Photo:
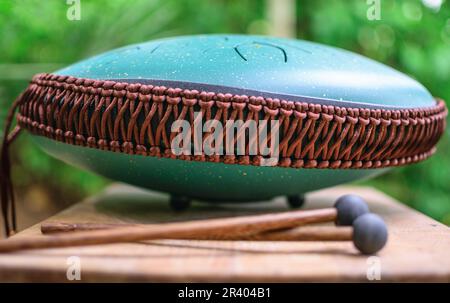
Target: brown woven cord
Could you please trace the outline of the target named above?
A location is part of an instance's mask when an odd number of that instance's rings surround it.
[[[279,166],[298,168],[375,168],[401,165],[422,160],[434,153],[434,147],[444,130],[447,110],[443,101],[439,100],[435,106],[427,108],[395,110],[377,110],[320,105],[251,96],[244,96],[187,90],[157,86],[85,79],[47,74],[41,74],[34,77],[30,85],[23,96],[17,118],[20,126],[36,134],[67,143],[124,153],[194,160],[258,165],[259,156],[246,155],[240,156],[204,156],[174,155],[169,146],[174,134],[170,134],[170,122],[185,119],[192,124],[194,120],[194,111],[201,111],[205,120],[216,119],[224,123],[228,120],[265,120],[278,119],[280,123],[280,157]],[[247,151],[251,140],[246,140]],[[204,141],[208,134],[203,134]]]
[[[11,127],[14,114],[22,99],[23,94],[18,97],[9,110],[6,119],[6,123],[0,153],[0,194],[1,210],[4,221],[4,227],[6,235],[8,236],[14,233],[17,227],[16,220],[16,214],[15,201],[14,197],[9,154],[9,147],[14,140],[17,137],[21,130],[20,126],[16,126],[10,134],[9,131]]]
[[[281,167],[348,169],[377,168],[403,165],[424,160],[434,153],[435,146],[445,129],[447,109],[443,100],[437,100],[436,105],[426,108],[391,110],[340,107],[282,100],[257,96],[235,95],[121,82],[86,79],[49,74],[39,74],[34,76],[29,86],[19,98],[18,125],[34,134],[70,144],[124,153],[186,160],[220,162],[245,165],[259,165],[262,155],[250,155],[249,150],[255,139],[245,140],[245,155],[176,155],[171,151],[170,143],[176,134],[170,132],[170,125],[177,120],[186,120],[193,125],[195,112],[201,111],[204,121],[215,119],[225,124],[227,120],[260,121],[279,120],[279,160],[277,165]],[[8,159],[2,157],[2,171],[7,168],[6,175],[9,179],[9,164],[3,165]],[[208,137],[209,133],[202,133],[202,143]],[[2,210],[8,207],[2,201]],[[4,152],[9,144],[3,144]]]

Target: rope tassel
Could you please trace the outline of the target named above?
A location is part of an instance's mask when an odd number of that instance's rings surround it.
[[[9,152],[9,148],[12,143],[19,134],[21,130],[20,126],[16,126],[11,133],[10,130],[15,111],[16,111],[22,99],[23,94],[18,97],[9,110],[6,119],[4,133],[2,141],[0,158],[1,156],[0,167],[0,202],[5,232],[7,237],[15,233],[17,229],[17,225],[15,201],[11,173],[11,166]]]

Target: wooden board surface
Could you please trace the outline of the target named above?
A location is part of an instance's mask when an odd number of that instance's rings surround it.
[[[72,256],[79,257],[81,268],[81,281],[172,281],[176,282],[203,281],[368,281],[368,277],[376,279],[378,272],[382,281],[441,281],[450,282],[450,232],[449,228],[395,201],[382,193],[367,187],[337,187],[308,194],[305,208],[319,208],[332,206],[338,196],[349,193],[359,194],[367,199],[371,210],[384,218],[389,227],[389,239],[386,247],[374,258],[360,255],[350,242],[273,242],[162,240],[133,243],[28,251],[11,254],[0,254],[0,281],[67,281],[68,258]],[[244,215],[288,210],[284,198],[278,198],[269,202],[241,205],[234,204],[214,205],[196,203],[186,212],[175,214],[169,209],[166,195],[149,192],[123,185],[114,185],[101,194],[78,204],[47,220],[50,221],[116,223],[120,222],[141,223],[151,223]],[[15,237],[42,237],[39,224],[20,233]]]

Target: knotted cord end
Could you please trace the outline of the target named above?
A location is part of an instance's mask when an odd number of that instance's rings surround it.
[[[8,237],[16,233],[17,227],[16,212],[15,203],[12,180],[11,177],[11,166],[9,152],[9,148],[11,144],[17,137],[22,129],[17,125],[10,133],[9,131],[13,122],[14,114],[22,99],[23,93],[12,105],[9,110],[6,119],[4,132],[0,152],[0,201],[2,216],[3,217],[5,233],[7,237]]]

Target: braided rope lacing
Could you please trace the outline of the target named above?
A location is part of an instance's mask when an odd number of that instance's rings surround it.
[[[428,108],[391,110],[352,108],[313,104],[252,96],[224,94],[158,86],[86,79],[48,74],[39,74],[34,77],[22,98],[17,118],[20,126],[36,134],[67,143],[123,153],[201,161],[224,162],[230,164],[259,165],[261,155],[217,155],[207,156],[173,155],[169,144],[176,134],[170,132],[170,122],[186,119],[193,124],[195,111],[201,111],[204,121],[214,119],[224,123],[228,120],[257,121],[278,119],[280,124],[279,166],[299,168],[375,168],[402,165],[423,160],[434,152],[434,147],[444,131],[447,111],[443,100],[437,100],[436,105]],[[246,140],[247,152],[252,140]],[[203,133],[203,140],[209,135]]]

